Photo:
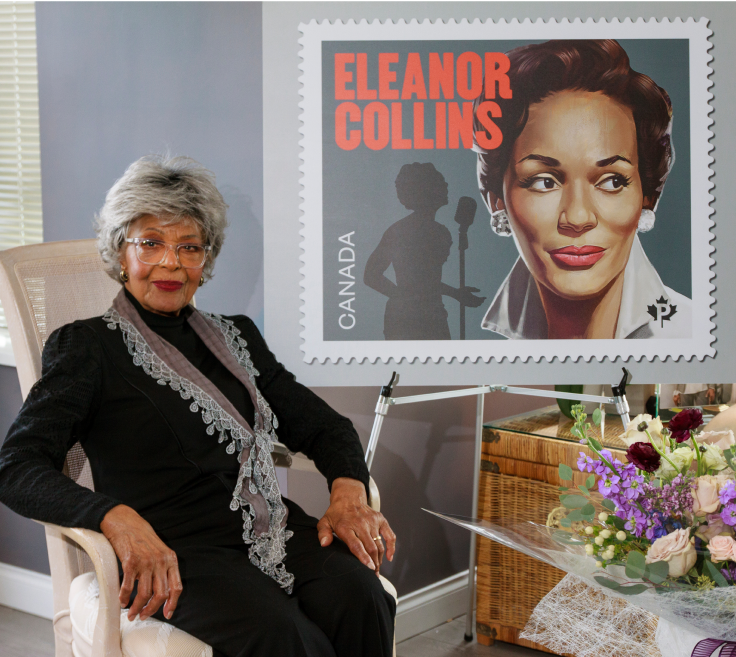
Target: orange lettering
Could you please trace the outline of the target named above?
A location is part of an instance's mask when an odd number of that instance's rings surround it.
[[[440,99],[440,88],[445,99],[452,99],[454,96],[454,74],[453,61],[454,57],[453,53],[443,53],[443,61],[440,63],[439,53],[429,53],[429,97],[432,99]]]
[[[371,100],[377,98],[377,90],[367,88],[368,77],[367,66],[367,53],[358,53],[357,56],[356,70],[357,74],[356,78],[357,94],[357,98],[361,100]]]
[[[506,54],[497,52],[485,53],[485,98],[496,98],[496,81],[498,85],[499,94],[501,98],[508,99],[512,99],[512,92],[509,78],[507,74],[510,68],[510,61]]]
[[[457,92],[463,99],[472,100],[479,96],[482,92],[483,78],[483,67],[481,57],[477,54],[473,52],[465,52],[458,56],[457,61]]]
[[[462,112],[457,102],[449,103],[449,118],[448,122],[449,130],[449,149],[455,149],[459,148],[459,143],[461,138],[464,148],[469,149],[473,147],[473,104],[469,102],[462,103]]]
[[[416,102],[414,105],[414,149],[432,149],[434,145],[434,140],[425,138],[424,133],[425,124],[424,117],[424,103]]]
[[[392,147],[394,149],[411,149],[412,143],[410,139],[403,138],[402,131],[402,103],[392,103],[391,110],[391,115],[392,123],[391,127]]]
[[[372,150],[380,150],[386,147],[389,141],[390,136],[389,123],[389,111],[385,104],[378,102],[372,102],[365,107],[363,115],[363,137],[365,145]]]
[[[347,71],[345,67],[347,63],[352,63],[356,60],[353,53],[335,53],[335,100],[351,100],[355,98],[355,91],[347,89],[345,85],[353,80],[353,75],[351,71]]]
[[[335,139],[338,146],[344,150],[353,150],[359,146],[361,139],[361,135],[360,130],[351,130],[347,137],[347,125],[348,117],[351,122],[360,122],[360,109],[355,103],[349,102],[344,102],[339,105],[336,110],[335,121]]]
[[[417,99],[427,99],[427,94],[421,64],[419,53],[409,53],[408,56],[401,99],[410,99],[413,93]]]
[[[503,136],[499,127],[492,121],[490,117],[498,118],[502,116],[501,109],[497,103],[490,101],[484,101],[477,108],[476,115],[480,123],[485,130],[475,131],[476,141],[480,147],[487,150],[491,150],[499,147],[503,140]]]
[[[379,53],[378,59],[379,77],[379,97],[382,99],[399,99],[399,91],[390,87],[391,83],[396,81],[397,77],[396,72],[390,69],[390,64],[399,62],[399,57],[398,53]]]
[[[435,124],[436,144],[436,149],[446,149],[446,111],[447,113],[446,103],[438,102],[436,106]]]

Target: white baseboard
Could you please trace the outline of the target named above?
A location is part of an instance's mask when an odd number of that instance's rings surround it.
[[[468,602],[468,570],[464,571],[399,598],[397,607],[396,626],[396,641],[399,642],[422,633],[467,612]]]
[[[9,607],[44,618],[53,619],[53,598],[52,585],[50,576],[0,562],[0,605]]]
[[[401,641],[424,632],[462,614],[467,612],[467,582],[468,570],[462,572],[401,597],[398,602],[396,621],[396,641]],[[50,576],[0,562],[0,605],[9,607],[47,619],[53,619],[53,600],[52,585]]]

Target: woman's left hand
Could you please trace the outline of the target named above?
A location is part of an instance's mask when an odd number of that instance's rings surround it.
[[[346,544],[353,554],[365,565],[378,573],[384,553],[390,562],[394,557],[396,537],[383,515],[368,506],[365,487],[360,481],[343,477],[333,481],[329,507],[317,525],[320,544],[324,547],[331,544],[333,540],[333,533]],[[385,549],[381,537],[386,541]]]

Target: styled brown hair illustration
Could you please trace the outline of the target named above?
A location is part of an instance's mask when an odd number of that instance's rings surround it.
[[[614,40],[556,40],[520,47],[507,53],[511,63],[509,75],[513,98],[498,100],[503,116],[493,119],[503,133],[503,143],[495,150],[485,150],[474,142],[474,149],[478,154],[477,170],[479,187],[484,196],[489,190],[499,197],[503,197],[503,179],[514,143],[524,129],[528,119],[530,106],[557,92],[568,90],[600,92],[631,109],[636,127],[639,171],[646,209],[654,209],[674,160],[674,152],[671,137],[672,106],[668,94],[649,77],[631,69],[627,52]],[[484,130],[477,120],[473,130]],[[483,95],[475,101],[476,106],[483,101]]]

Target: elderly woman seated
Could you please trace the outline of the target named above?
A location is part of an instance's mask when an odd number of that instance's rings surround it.
[[[210,172],[191,159],[151,156],[134,162],[108,193],[97,220],[99,252],[123,286],[105,315],[63,326],[50,336],[43,352],[43,374],[29,394],[0,451],[0,500],[22,515],[49,522],[101,531],[110,541],[121,564],[120,605],[129,608],[128,617],[164,619],[212,646],[215,655],[279,657],[380,656],[392,653],[395,602],[376,577],[383,557],[392,558],[396,539],[386,520],[367,505],[368,476],[359,439],[352,425],[304,387],[274,358],[252,320],[242,315],[228,317],[197,311],[189,301],[210,276],[223,243],[227,208]],[[327,478],[331,491],[329,508],[319,522],[280,494],[270,449],[277,436],[289,449],[306,453]],[[79,440],[91,464],[96,492],[82,488],[60,473],[67,451]]]

